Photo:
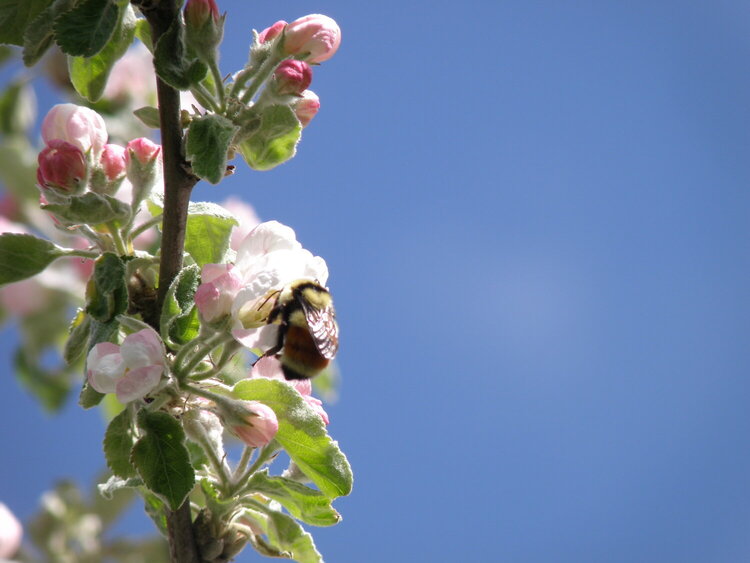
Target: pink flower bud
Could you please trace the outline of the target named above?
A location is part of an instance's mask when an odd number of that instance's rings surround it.
[[[82,152],[86,153],[91,150],[96,158],[98,158],[107,140],[107,132],[103,118],[97,113],[91,109],[73,104],[68,103],[56,105],[48,112],[43,121],[41,129],[43,141],[48,145],[54,140],[62,140],[77,146]]]
[[[301,95],[300,99],[294,104],[293,109],[297,117],[300,121],[303,127],[307,126],[320,109],[319,97],[312,90],[305,90]]]
[[[125,403],[144,397],[157,386],[166,367],[165,352],[159,335],[153,329],[147,328],[126,337],[121,346],[108,342],[103,342],[95,345],[88,354],[86,365],[88,384],[101,393],[115,393],[120,402]]]
[[[112,182],[121,178],[125,175],[126,167],[126,148],[113,144],[106,144],[103,149],[100,160],[100,164],[105,174],[108,181]]]
[[[129,167],[134,157],[142,165],[146,165],[155,159],[156,159],[160,152],[161,146],[147,138],[143,137],[132,140],[127,144],[125,158],[126,165]]]
[[[275,436],[278,430],[278,420],[273,410],[264,404],[257,401],[239,401],[247,409],[244,418],[244,424],[231,426],[233,431],[246,445],[253,447],[261,447],[267,445]]]
[[[243,285],[243,280],[232,264],[205,264],[202,270],[201,278],[202,282],[195,294],[195,302],[202,319],[210,323],[220,319],[231,313],[232,304],[235,297]]]
[[[286,54],[300,56],[304,56],[309,63],[319,63],[329,59],[336,53],[341,41],[341,32],[337,23],[329,17],[321,14],[311,14],[298,19],[287,25],[284,36],[283,50]]]
[[[275,23],[271,26],[265,29],[258,34],[258,42],[262,44],[263,43],[270,41],[277,37],[284,29],[287,25],[287,21],[280,20]]]
[[[15,556],[21,545],[23,530],[20,522],[4,503],[0,503],[0,559],[4,561]]]
[[[299,95],[308,88],[312,80],[312,70],[309,64],[303,61],[293,60],[289,59],[282,62],[274,72],[274,78],[275,88],[278,94],[283,95]]]
[[[188,0],[184,10],[184,16],[186,25],[196,28],[200,28],[208,22],[210,17],[215,24],[219,19],[219,12],[215,0]]]
[[[38,156],[37,181],[41,187],[57,189],[67,192],[76,192],[80,187],[81,180],[85,178],[87,170],[84,153],[76,146],[60,139],[52,139]]]

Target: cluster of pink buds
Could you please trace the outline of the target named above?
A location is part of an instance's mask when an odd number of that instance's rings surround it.
[[[37,181],[47,198],[60,199],[56,196],[80,195],[87,189],[96,192],[112,195],[119,189],[126,177],[132,185],[134,194],[138,194],[138,204],[152,187],[160,169],[160,146],[145,138],[136,139],[128,143],[127,147],[107,143],[107,130],[103,119],[98,113],[86,107],[68,103],[55,105],[48,113],[42,124],[42,137],[46,145],[38,156]]]
[[[274,72],[271,84],[272,91],[279,96],[293,96],[298,99],[292,100],[292,107],[303,127],[307,126],[320,108],[319,98],[314,92],[308,89],[312,80],[312,65],[318,64],[331,58],[337,51],[341,41],[341,31],[337,23],[330,17],[319,14],[312,14],[300,18],[290,23],[279,21],[259,33],[257,39],[258,45],[268,45],[276,49],[281,56],[288,57],[279,64]]]

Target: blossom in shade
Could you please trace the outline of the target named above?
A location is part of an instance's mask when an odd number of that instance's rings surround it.
[[[283,51],[287,54],[302,57],[311,64],[322,62],[332,57],[339,47],[341,40],[341,31],[337,23],[330,17],[319,14],[312,14],[297,19],[286,26],[284,34]]]
[[[21,545],[23,530],[21,523],[5,504],[0,503],[0,560],[4,560],[12,558],[18,551]]]
[[[294,113],[300,121],[303,127],[306,127],[319,111],[320,107],[319,97],[312,90],[305,90],[293,106]]]
[[[88,354],[86,366],[88,383],[97,391],[104,393],[115,393],[120,402],[125,403],[144,397],[157,386],[166,368],[165,352],[159,335],[150,327],[125,337],[121,346],[108,342],[103,342],[95,345]]]
[[[284,29],[287,25],[287,21],[280,20],[275,23],[262,31],[258,35],[258,42],[262,44],[263,43],[270,41],[276,38]]]
[[[91,150],[97,160],[106,142],[108,137],[104,120],[97,112],[88,108],[69,103],[55,105],[47,114],[42,122],[41,131],[43,140],[48,146],[52,140],[61,140],[77,146],[84,154]]]
[[[237,293],[243,287],[243,280],[232,264],[205,264],[202,269],[201,278],[202,282],[195,293],[195,302],[202,319],[210,323],[221,319],[230,314],[233,301]]]
[[[235,424],[231,427],[233,432],[247,445],[253,447],[261,447],[267,445],[275,436],[278,430],[278,421],[273,409],[258,401],[239,401],[245,411],[244,420],[244,424]]]
[[[49,140],[47,145],[38,155],[37,181],[40,187],[57,189],[66,192],[76,192],[81,186],[81,181],[85,178],[87,171],[86,163],[84,155],[80,148],[66,141],[58,139]]]
[[[256,378],[261,377],[283,381],[292,386],[301,394],[304,400],[320,417],[327,426],[329,423],[329,418],[326,411],[323,408],[321,400],[311,395],[312,391],[312,385],[310,379],[291,380],[287,381],[283,374],[281,363],[276,357],[264,356],[255,363],[251,371],[250,378]]]
[[[125,175],[126,167],[126,149],[121,146],[113,144],[106,144],[103,149],[100,160],[100,164],[106,176],[107,180],[111,182],[120,179]]]
[[[253,229],[239,246],[235,264],[237,271],[243,280],[243,286],[238,292],[232,304],[233,336],[246,347],[266,349],[273,346],[277,337],[278,325],[266,323],[269,309],[273,304],[270,294],[296,280],[308,279],[325,285],[328,277],[327,265],[321,257],[314,256],[299,243],[293,230],[289,227],[275,221],[268,221],[260,224]]]
[[[312,70],[309,64],[303,61],[290,59],[281,62],[274,72],[274,84],[276,92],[281,95],[299,95],[310,86],[312,79]]]
[[[104,98],[120,103],[129,103],[134,107],[141,107],[145,105],[155,105],[156,99],[155,78],[152,69],[153,56],[142,43],[137,43],[127,50],[124,56],[115,63],[110,74],[103,94]]]

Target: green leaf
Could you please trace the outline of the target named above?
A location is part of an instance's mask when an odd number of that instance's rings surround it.
[[[81,310],[79,310],[70,327],[68,339],[65,344],[63,357],[68,365],[72,365],[87,352],[87,344],[89,340],[91,325],[91,318]]]
[[[184,433],[179,424],[174,418],[164,412],[149,412],[143,409],[138,413],[138,426],[144,433],[132,449],[131,460],[147,487],[161,498],[166,501],[172,510],[177,510],[181,505],[194,486],[195,478],[194,471],[190,463],[188,452],[184,444]]]
[[[115,29],[106,45],[95,55],[90,57],[68,56],[68,64],[71,81],[77,92],[89,101],[97,101],[103,93],[110,73],[114,65],[125,53],[132,42],[135,35],[135,25],[136,19],[133,11],[129,4],[120,9],[120,16]]]
[[[227,155],[232,139],[239,128],[226,118],[217,114],[208,114],[191,122],[188,131],[186,145],[186,157],[191,163],[192,171],[198,176],[214,184],[218,184],[225,176],[226,171]]]
[[[258,170],[268,170],[292,158],[296,152],[296,147],[301,137],[302,127],[293,110],[287,106],[270,106],[263,109],[261,113],[261,123],[258,129],[247,139],[238,144],[238,148],[246,162],[251,168]]]
[[[95,407],[101,402],[105,395],[97,391],[87,383],[89,382],[85,380],[78,399],[79,406],[86,410]]]
[[[275,438],[284,448],[290,457],[298,466],[320,489],[323,493],[332,498],[349,494],[352,488],[353,477],[348,461],[337,445],[328,435],[322,420],[295,389],[283,382],[267,379],[248,379],[235,384],[233,395],[241,399],[260,401],[274,410],[279,422],[279,429]]]
[[[88,192],[83,195],[70,197],[69,203],[63,204],[48,204],[42,206],[45,210],[54,214],[64,223],[71,225],[85,224],[92,225],[97,225],[113,221],[123,222],[130,217],[131,207],[127,204],[111,196],[92,192]]]
[[[149,52],[153,53],[154,50],[150,26],[147,20],[141,18],[136,21],[136,29],[135,33],[137,38],[145,45]]]
[[[202,266],[208,263],[221,263],[229,247],[232,228],[238,224],[236,218],[228,211],[219,205],[208,202],[199,202],[189,204],[185,243],[185,249],[195,261],[198,266]]]
[[[184,29],[181,19],[175,19],[167,31],[157,41],[154,54],[154,65],[157,75],[164,81],[175,88],[181,90],[188,90],[191,85],[199,83],[205,76],[208,70],[206,66],[196,59],[189,60],[186,56],[186,49],[184,39]]]
[[[103,443],[103,447],[106,460],[108,466],[116,476],[123,478],[128,478],[136,476],[136,471],[130,461],[131,451],[135,443],[135,436],[133,426],[132,408],[126,408],[122,412],[112,419],[107,428]]]
[[[57,42],[63,52],[69,55],[76,56],[91,57],[102,50],[114,32],[118,19],[118,6],[112,0],[85,0],[74,8],[60,15],[54,22],[54,28]]]
[[[35,109],[28,104],[33,104],[33,90],[24,79],[12,83],[7,87],[0,97],[0,132],[6,135],[17,135],[25,132],[32,124],[34,117]]]
[[[144,503],[145,511],[152,520],[161,534],[167,538],[168,534],[166,512],[166,507],[164,503],[157,495],[153,494],[148,491],[145,491],[141,493],[144,498]]]
[[[86,312],[96,320],[102,323],[108,323],[127,309],[128,299],[126,281],[126,268],[124,263],[115,253],[107,252],[96,260],[94,271],[91,282],[87,285],[87,303]]]
[[[323,563],[322,555],[317,551],[311,535],[303,529],[299,523],[289,516],[274,510],[266,510],[267,518],[265,525],[269,543],[299,563]]]
[[[331,499],[319,491],[292,480],[276,476],[269,476],[266,469],[254,474],[246,485],[247,489],[264,495],[281,503],[289,512],[294,517],[312,525],[321,526],[329,526],[338,523],[341,519],[339,513],[331,507]]]
[[[62,407],[70,389],[70,380],[64,373],[58,370],[48,370],[38,364],[39,358],[35,356],[31,357],[25,350],[19,349],[15,355],[14,362],[15,372],[19,382],[39,400],[44,408],[50,412],[56,412]]]
[[[16,282],[30,277],[41,272],[54,260],[64,255],[64,251],[52,242],[26,234],[5,233],[0,236],[0,285]]]
[[[158,109],[151,106],[144,106],[133,111],[134,115],[146,126],[152,128],[160,129],[160,118]]]
[[[23,39],[23,62],[28,67],[33,66],[45,53],[52,44],[55,36],[54,31],[54,22],[57,17],[63,13],[71,9],[75,4],[75,0],[54,0],[54,2],[43,10],[31,23],[26,30]]]
[[[199,332],[200,324],[195,307],[194,297],[198,286],[200,271],[196,265],[190,265],[181,270],[171,284],[165,299],[160,320],[160,331],[164,340],[169,343],[183,344],[193,339]]]
[[[23,45],[23,39],[25,31],[35,17],[50,4],[52,0],[0,0],[0,43],[17,45],[19,46]]]

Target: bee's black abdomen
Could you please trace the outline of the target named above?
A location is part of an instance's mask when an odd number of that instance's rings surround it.
[[[308,375],[306,375],[295,370],[289,366],[282,363],[282,369],[284,376],[286,380],[301,380],[308,379],[311,377]]]

